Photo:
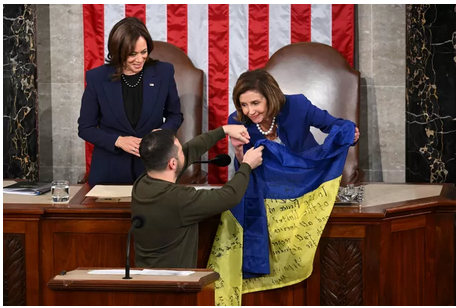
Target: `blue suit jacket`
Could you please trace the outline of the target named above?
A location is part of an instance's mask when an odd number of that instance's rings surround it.
[[[104,65],[87,71],[86,76],[87,85],[83,95],[79,120],[78,133],[80,137],[94,145],[89,180],[89,185],[95,185],[101,183],[132,183],[144,170],[141,159],[116,147],[115,142],[119,136],[133,136],[141,138],[151,131],[156,128],[169,129],[177,131],[183,121],[174,75],[174,68],[172,64],[158,61],[155,65],[145,65],[143,77],[143,98],[142,111],[135,130],[131,125],[126,115],[123,101],[121,81],[111,81],[111,76],[115,71],[115,67]],[[165,116],[166,121],[162,123]]]
[[[302,94],[286,95],[286,102],[276,119],[278,126],[278,135],[285,146],[298,154],[308,149],[318,145],[313,135],[310,131],[311,126],[318,128],[325,133],[329,133],[333,125],[341,126],[348,121],[340,118],[336,118],[329,114],[326,110],[322,110],[315,106]],[[259,140],[267,138],[260,133],[255,124],[249,120],[244,124],[248,131],[251,138],[249,144],[244,145],[244,153],[254,145]],[[243,124],[236,120],[236,111],[229,115],[228,124]]]

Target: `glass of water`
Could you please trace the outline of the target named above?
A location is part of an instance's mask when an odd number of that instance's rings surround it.
[[[63,180],[56,180],[52,182],[51,186],[52,202],[67,202],[69,201],[69,197],[70,189],[69,181]]]

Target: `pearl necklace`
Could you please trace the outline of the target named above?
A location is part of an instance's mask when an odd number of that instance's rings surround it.
[[[141,71],[140,76],[137,82],[135,83],[137,84],[131,85],[129,84],[126,79],[124,74],[121,75],[123,80],[126,84],[128,86],[131,88],[133,88],[137,86],[140,82],[142,78],[143,74],[143,71]]]
[[[260,132],[261,133],[266,136],[267,135],[269,135],[272,131],[274,127],[276,117],[275,116],[272,120],[271,126],[270,126],[269,130],[265,132],[265,131],[262,130],[259,123],[256,124],[257,127]]]

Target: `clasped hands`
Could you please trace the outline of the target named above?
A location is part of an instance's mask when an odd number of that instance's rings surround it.
[[[250,136],[248,132],[246,127],[243,125],[224,125],[223,129],[226,135],[230,136],[231,143],[236,147],[240,147],[250,142]],[[233,144],[235,142],[236,146]]]
[[[131,136],[119,136],[115,143],[115,146],[121,149],[130,154],[140,157],[139,151],[139,147],[142,139],[140,138],[135,137]],[[152,132],[156,131],[161,130],[161,128],[157,128],[152,130]]]
[[[115,143],[115,146],[130,154],[140,157],[139,151],[140,141],[141,143],[141,138],[139,138],[131,136],[119,136]]]
[[[241,125],[225,125],[223,127],[225,134],[229,135],[232,143],[236,150],[236,157],[239,162],[243,162],[248,164],[253,170],[257,167],[262,164],[262,152],[264,148],[263,146],[256,148],[252,148],[248,150],[244,155],[242,152],[242,146],[250,142],[250,136],[245,126]]]

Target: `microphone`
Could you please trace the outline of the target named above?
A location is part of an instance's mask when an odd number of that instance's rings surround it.
[[[205,163],[214,164],[220,167],[228,166],[231,162],[231,157],[227,154],[219,154],[214,158],[208,161],[196,161],[193,163]]]
[[[132,220],[131,227],[128,233],[127,240],[127,247],[126,260],[125,277],[122,278],[125,279],[133,279],[130,275],[130,258],[129,260],[130,254],[130,243],[132,231],[136,228],[139,229],[143,227],[145,223],[145,217],[142,215],[138,215],[132,218]]]

